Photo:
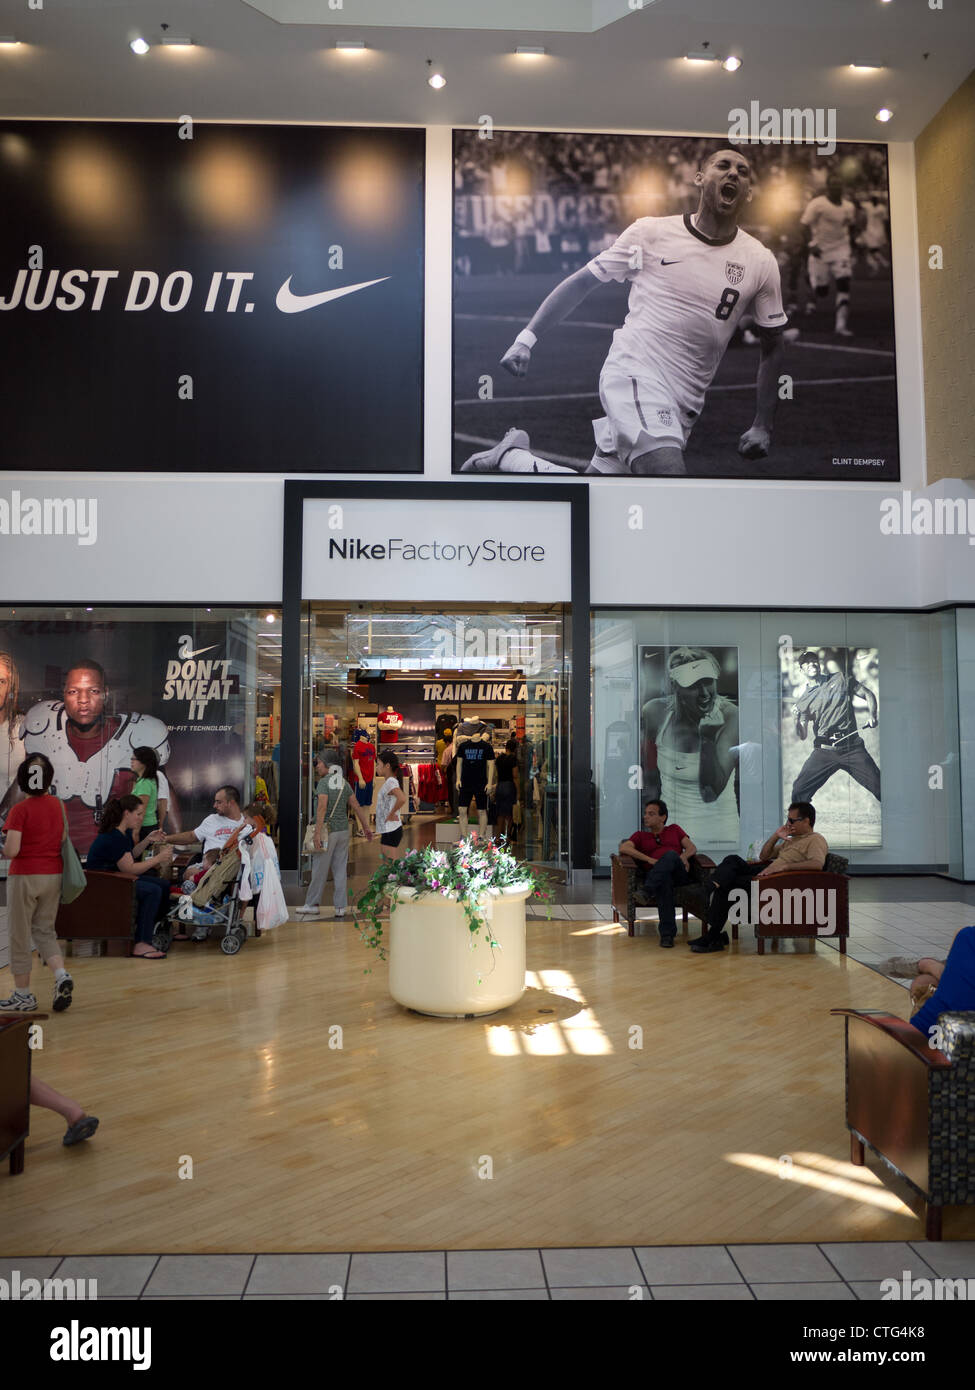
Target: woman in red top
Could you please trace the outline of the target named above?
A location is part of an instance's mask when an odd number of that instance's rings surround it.
[[[73,981],[60,954],[54,926],[60,902],[62,871],[61,846],[66,830],[61,801],[48,793],[55,774],[50,760],[42,754],[33,754],[18,767],[17,783],[26,798],[11,809],[6,821],[6,832],[2,853],[11,863],[8,880],[8,909],[11,965],[16,989],[10,997],[0,1001],[0,1009],[34,1011],[38,1002],[29,989],[33,946],[56,975],[53,1010],[60,1013],[72,1003]]]

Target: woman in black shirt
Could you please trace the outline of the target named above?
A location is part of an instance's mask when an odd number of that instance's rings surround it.
[[[86,869],[95,871],[117,872],[136,879],[137,920],[133,956],[142,959],[163,959],[165,953],[156,950],[152,943],[157,920],[163,919],[169,900],[169,885],[152,872],[159,868],[167,868],[172,864],[173,850],[166,844],[155,854],[137,863],[137,858],[144,847],[157,841],[162,832],[156,828],[136,843],[133,836],[141,827],[145,809],[141,800],[131,794],[108,801],[100,823],[100,832],[91,845],[86,860]]]
[[[498,781],[495,791],[495,838],[508,837],[513,809],[519,798],[519,776],[516,739],[512,738],[506,744],[505,751],[496,759],[496,766]]]

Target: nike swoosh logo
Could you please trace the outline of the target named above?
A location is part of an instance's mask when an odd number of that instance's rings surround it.
[[[213,650],[219,644],[212,644],[212,645],[192,651],[187,651],[178,653],[180,660],[184,660],[196,657],[209,650]]]
[[[382,282],[390,277],[386,277],[341,288],[307,295],[295,295],[290,288],[292,276],[277,291],[276,306],[282,313],[298,313]]]
[[[660,263],[664,266],[681,263],[681,260],[670,260],[662,259]]]

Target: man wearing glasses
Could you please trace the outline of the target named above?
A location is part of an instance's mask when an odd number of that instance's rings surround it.
[[[156,717],[137,714],[108,715],[105,710],[107,689],[104,669],[96,660],[82,659],[66,670],[62,701],[41,701],[32,706],[26,717],[25,754],[44,753],[54,765],[55,781],[51,790],[65,802],[70,837],[78,853],[84,857],[94,840],[107,800],[127,793],[132,786],[131,759],[135,747],[148,746],[155,750],[162,766],[170,756],[166,725]]]
[[[818,871],[823,869],[829,846],[823,836],[814,832],[815,810],[809,802],[795,802],[789,805],[786,822],[769,836],[761,848],[758,861],[747,861],[736,855],[727,856],[715,870],[712,877],[714,886],[707,913],[708,931],[690,945],[694,953],[719,952],[729,943],[724,927],[728,917],[730,893],[736,888],[747,889],[753,878],[766,878],[783,872]]]

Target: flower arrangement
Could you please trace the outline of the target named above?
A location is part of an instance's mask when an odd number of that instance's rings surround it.
[[[517,886],[530,886],[532,897],[550,903],[553,897],[547,875],[535,871],[509,851],[504,841],[483,840],[475,833],[455,845],[438,847],[433,845],[409,853],[399,860],[381,862],[355,905],[365,920],[355,923],[365,944],[378,952],[380,959],[386,959],[380,913],[386,900],[391,899],[391,912],[396,910],[398,889],[411,888],[420,896],[438,894],[458,901],[464,912],[472,936],[488,926],[480,907],[485,895]],[[488,936],[488,944],[492,948],[498,944]]]

